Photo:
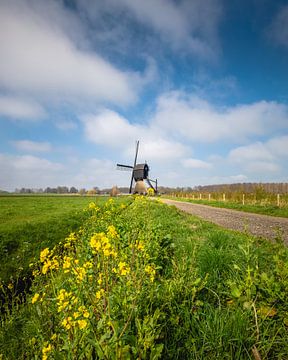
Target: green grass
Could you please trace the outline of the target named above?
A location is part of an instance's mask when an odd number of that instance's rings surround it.
[[[64,255],[77,256],[82,261],[93,261],[92,280],[79,284],[74,281],[73,274],[64,275],[61,265],[58,271],[36,277],[32,290],[25,304],[15,306],[11,313],[3,317],[0,323],[0,354],[4,360],[9,359],[39,358],[43,349],[49,342],[53,345],[50,358],[65,359],[69,358],[182,359],[255,359],[252,349],[257,349],[263,359],[288,359],[288,306],[287,302],[288,284],[288,250],[280,241],[273,243],[224,229],[160,203],[143,200],[134,202],[124,209],[104,207],[95,215],[85,220],[76,247],[66,254],[60,246],[58,253],[60,257]],[[89,242],[92,234],[106,232],[109,225],[114,225],[119,235],[119,257],[124,256],[131,269],[131,273],[119,280],[108,268],[115,266],[89,252]],[[76,294],[91,312],[88,327],[83,330],[66,330],[59,325],[62,314],[55,309],[57,293],[63,288]],[[105,297],[99,305],[91,300],[99,287],[99,269],[102,265],[105,272],[105,281],[112,280],[105,288]],[[155,282],[150,282],[144,269],[143,261],[153,262],[157,268]],[[138,257],[135,245],[140,240],[147,246],[148,257]],[[38,292],[42,297],[43,292],[48,293],[42,302],[31,303],[32,296]],[[55,332],[56,340],[50,340]]]
[[[0,260],[1,264],[0,271],[0,278],[6,282],[13,279],[26,275],[29,265],[44,247],[52,247],[67,236],[70,232],[78,229],[84,221],[86,215],[82,210],[96,197],[64,196],[24,196],[0,196]],[[107,199],[97,197],[96,201],[101,203]]]
[[[189,202],[197,204],[207,205],[215,207],[232,209],[247,212],[260,214],[273,216],[284,217],[288,217],[288,207],[286,206],[279,207],[275,205],[263,204],[265,205],[257,204],[247,204],[243,205],[240,203],[227,201],[203,200],[195,200],[188,198],[162,196],[165,198],[180,201]]]

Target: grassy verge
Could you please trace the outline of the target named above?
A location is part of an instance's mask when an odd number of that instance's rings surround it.
[[[103,206],[90,206],[90,215],[78,232],[72,234],[54,249],[42,249],[39,262],[34,265],[35,278],[31,293],[24,304],[13,303],[9,313],[2,316],[0,331],[0,353],[3,359],[24,359],[28,358],[57,359],[208,359],[284,359],[288,357],[288,307],[287,303],[288,281],[288,252],[281,242],[274,244],[222,229],[160,203],[138,198],[127,205],[110,201]]]
[[[187,198],[175,197],[171,197],[165,196],[165,198],[173,200],[188,202],[216,207],[232,209],[241,211],[254,213],[273,216],[284,217],[288,217],[288,207],[279,207],[275,205],[263,205],[257,204],[253,205],[251,204],[243,205],[240,203],[226,201],[202,200],[195,200]]]

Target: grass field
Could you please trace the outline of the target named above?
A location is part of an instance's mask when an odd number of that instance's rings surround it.
[[[254,213],[266,215],[284,217],[288,217],[288,205],[283,205],[280,207],[274,204],[269,204],[269,202],[265,202],[256,204],[251,204],[253,203],[243,205],[239,202],[232,201],[226,200],[228,201],[221,201],[202,199],[194,199],[183,197],[162,196],[168,199],[173,199],[173,200],[189,202],[193,203],[206,205],[223,208],[227,208],[241,211]]]
[[[16,277],[21,276],[27,272],[30,263],[35,256],[38,256],[41,249],[47,246],[53,246],[68,235],[72,231],[76,230],[83,222],[85,215],[83,208],[96,198],[75,196],[22,196],[0,196],[0,260],[1,264],[0,271],[0,279],[7,281],[11,278],[15,279]],[[101,198],[97,198],[97,202],[106,201]]]
[[[6,359],[145,359],[288,359],[288,255],[287,248],[281,243],[274,244],[245,235],[223,230],[212,224],[179,212],[173,207],[139,197],[134,200],[129,199],[110,200],[104,204],[92,204],[79,230],[62,240],[53,250],[46,248],[41,252],[40,259],[33,264],[34,281],[25,303],[9,302],[9,311],[2,314],[0,332],[0,359]],[[7,296],[14,291],[2,285],[2,293]]]

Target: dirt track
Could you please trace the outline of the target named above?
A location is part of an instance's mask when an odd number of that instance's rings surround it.
[[[165,199],[160,200],[169,205],[174,205],[181,210],[191,214],[195,215],[229,229],[240,231],[246,231],[256,236],[259,236],[273,240],[280,232],[284,241],[288,246],[288,219],[286,218],[275,217],[250,213],[228,209],[212,207],[210,206]]]

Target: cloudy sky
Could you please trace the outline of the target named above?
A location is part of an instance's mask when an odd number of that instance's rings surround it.
[[[189,186],[220,183],[247,182],[287,182],[288,173],[288,2],[278,0],[62,0],[0,0],[0,189],[13,190],[18,187],[42,187],[63,185],[89,188],[129,185],[129,173],[116,171],[116,162],[132,164],[135,150],[135,140],[140,140],[139,161],[147,161],[151,169],[150,176],[166,186]]]

